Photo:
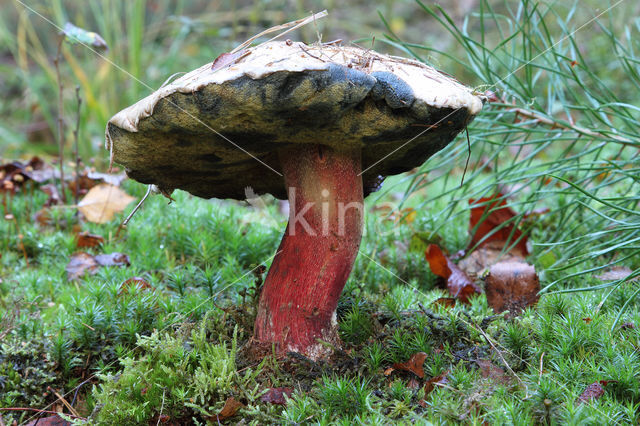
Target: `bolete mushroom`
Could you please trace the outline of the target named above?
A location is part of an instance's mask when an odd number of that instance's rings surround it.
[[[320,340],[338,345],[336,306],[359,249],[363,222],[363,197],[378,188],[383,176],[401,173],[418,166],[450,142],[482,108],[483,100],[457,81],[417,61],[385,55],[355,46],[311,45],[288,41],[266,43],[194,70],[113,116],[106,127],[106,139],[114,161],[125,166],[129,176],[143,183],[153,184],[166,193],[178,188],[200,197],[245,199],[245,187],[290,200],[290,221],[265,281],[260,297],[252,344],[254,348],[275,348],[278,353],[294,351],[318,360],[331,352]]]

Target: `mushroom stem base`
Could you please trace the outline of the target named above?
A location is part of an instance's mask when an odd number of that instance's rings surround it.
[[[261,347],[271,353],[272,345],[279,354],[291,351],[300,353],[312,359],[324,358],[331,354],[331,347],[339,346],[340,342],[337,332],[336,309],[340,294],[350,273],[360,245],[364,210],[360,150],[345,152],[317,145],[281,150],[279,154],[290,202],[290,216],[286,231],[265,281],[260,298],[251,347],[260,352]]]

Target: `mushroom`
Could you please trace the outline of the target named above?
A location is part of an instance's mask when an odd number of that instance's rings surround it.
[[[379,187],[384,176],[401,173],[418,166],[449,143],[480,112],[484,100],[459,82],[417,61],[385,55],[355,46],[310,45],[289,41],[265,43],[190,72],[112,117],[107,125],[106,140],[114,161],[125,166],[128,176],[143,183],[156,185],[164,194],[178,188],[200,197],[244,199],[246,186],[257,192],[290,199],[290,220],[262,288],[251,346],[255,354],[270,353],[274,344],[277,353],[298,352],[313,359],[328,357],[331,346],[339,346],[336,317],[337,302],[356,258],[361,239],[364,211],[362,198]]]

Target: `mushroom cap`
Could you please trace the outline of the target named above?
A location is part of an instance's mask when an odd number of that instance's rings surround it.
[[[376,190],[384,176],[402,173],[420,165],[428,158],[448,144],[481,111],[483,99],[455,80],[420,62],[382,54],[355,46],[315,45],[287,41],[265,43],[241,52],[226,66],[220,61],[202,66],[167,85],[112,117],[107,124],[106,138],[115,162],[123,165],[130,177],[146,184],[155,184],[162,190],[182,189],[204,198],[245,198],[244,189],[249,186],[259,193],[270,193],[279,198],[287,198],[277,150],[300,144],[318,144],[345,150],[362,149],[363,183],[365,194]],[[221,60],[234,58],[227,53]]]

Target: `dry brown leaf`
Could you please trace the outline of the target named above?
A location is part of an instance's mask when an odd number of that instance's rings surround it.
[[[524,256],[528,255],[527,242],[527,236],[522,234],[520,230],[516,228],[512,219],[518,215],[506,204],[503,194],[499,193],[493,196],[479,199],[469,199],[469,205],[472,206],[471,211],[469,229],[472,233],[471,245],[475,245],[481,241],[483,245],[490,241],[499,241],[511,245],[513,242],[518,241],[514,248],[519,249]],[[508,222],[508,226],[503,224]]]
[[[95,223],[106,223],[112,220],[116,213],[121,213],[128,205],[136,199],[114,185],[106,184],[99,184],[90,189],[86,196],[79,202],[78,207],[79,211],[84,215],[87,221]]]
[[[605,392],[604,386],[605,386],[612,381],[602,380],[601,381],[595,382],[587,386],[583,392],[578,398],[576,402],[579,404],[590,402],[592,400],[596,400],[603,396]]]
[[[456,298],[450,297],[441,297],[434,301],[433,304],[445,307],[446,309],[450,309],[456,306]]]
[[[154,288],[145,280],[143,278],[134,276],[134,277],[130,278],[122,283],[120,287],[120,290],[119,294],[128,293],[128,289],[132,286],[136,286],[143,290],[150,289]]]
[[[427,355],[425,352],[417,352],[407,361],[402,363],[397,363],[393,364],[393,368],[397,370],[407,371],[413,373],[420,378],[424,378],[424,374],[423,365],[426,359]]]
[[[87,273],[94,275],[100,265],[91,254],[84,252],[77,252],[71,256],[69,263],[65,268],[69,280],[79,279]]]
[[[489,306],[497,313],[500,313],[508,310],[512,315],[516,315],[526,307],[533,305],[538,302],[540,287],[538,277],[533,266],[522,262],[500,262],[492,266],[486,280],[485,290]]]
[[[486,244],[476,249],[457,263],[458,267],[473,279],[481,276],[493,265],[499,262],[516,261],[526,261],[519,249],[512,250],[511,252],[502,253],[504,246],[504,242],[500,241],[491,241]]]
[[[476,363],[480,369],[481,375],[485,378],[489,378],[498,383],[506,384],[510,381],[508,377],[503,369],[495,365],[489,360],[476,360]]]
[[[293,392],[292,388],[282,387],[272,388],[268,390],[265,394],[261,396],[261,401],[267,403],[279,405],[286,405],[286,400],[285,395],[290,398]]]
[[[130,262],[129,257],[125,254],[117,252],[106,254],[100,254],[95,256],[95,260],[97,261],[100,266],[129,266]]]
[[[437,275],[446,279],[446,285],[449,292],[452,296],[458,299],[463,303],[469,303],[469,299],[472,295],[481,293],[482,291],[460,268],[445,256],[440,247],[434,244],[430,244],[425,251],[425,257],[429,264],[432,271]]]
[[[102,236],[91,234],[87,231],[88,232],[82,232],[76,235],[76,246],[79,248],[90,248],[98,246],[105,242]]]
[[[54,416],[43,417],[32,421],[26,424],[26,426],[70,426],[73,424],[69,422],[56,415],[52,415]]]
[[[235,416],[238,410],[245,405],[238,401],[233,397],[229,397],[226,401],[224,406],[220,412],[216,415],[210,417],[209,420],[213,422],[218,422],[223,421],[231,417]]]
[[[440,384],[444,384],[448,383],[447,377],[450,371],[446,371],[441,374],[437,376],[433,377],[426,382],[424,388],[425,398],[435,389],[436,385]],[[419,403],[419,404],[424,407],[427,405],[423,398]]]

